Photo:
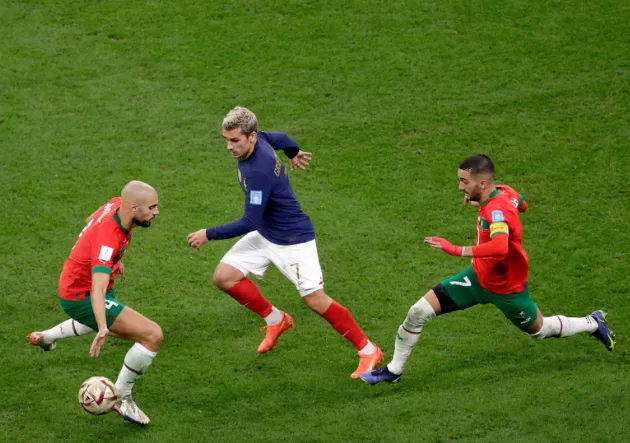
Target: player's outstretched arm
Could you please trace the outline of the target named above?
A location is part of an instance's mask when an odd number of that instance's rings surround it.
[[[90,297],[93,311],[98,327],[98,331],[94,339],[90,348],[90,355],[94,357],[98,357],[100,353],[100,350],[109,332],[107,327],[105,303],[105,295],[109,281],[109,274],[104,272],[97,272],[92,275],[92,285]]]
[[[462,256],[471,257],[503,257],[508,254],[509,244],[509,236],[506,234],[501,234],[499,235],[495,235],[490,241],[480,245],[463,247]]]
[[[479,257],[504,256],[508,253],[508,235],[504,234],[493,236],[490,242],[475,246],[458,246],[451,244],[448,240],[438,237],[428,237],[423,241],[430,246],[437,249],[441,249],[446,253],[453,256]]]
[[[240,236],[258,229],[262,223],[263,214],[271,193],[271,186],[269,181],[263,173],[257,172],[247,175],[248,190],[246,194],[243,217],[231,223],[202,230],[189,234],[188,239],[189,246],[197,248],[211,240],[221,240],[228,239]],[[269,172],[273,175],[273,170]]]

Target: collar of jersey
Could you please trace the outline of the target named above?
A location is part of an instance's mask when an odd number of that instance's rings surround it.
[[[120,228],[124,233],[128,233],[129,231],[123,227],[120,218],[118,214],[118,212],[115,212],[113,216],[114,219]]]
[[[490,195],[488,199],[481,203],[480,202],[480,206],[483,206],[487,204],[490,199],[499,194],[499,190],[497,189],[495,189]]]

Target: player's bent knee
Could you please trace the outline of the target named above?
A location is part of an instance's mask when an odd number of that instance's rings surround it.
[[[151,321],[149,327],[146,331],[144,335],[144,341],[143,345],[153,352],[157,352],[158,351],[163,340],[163,332],[160,326],[156,323]]]
[[[423,297],[415,304],[410,308],[403,324],[403,328],[410,332],[420,332],[426,323],[432,319],[435,318],[436,314],[430,303]]]
[[[226,291],[230,289],[229,287],[226,287],[228,283],[222,272],[221,272],[219,268],[217,268],[214,273],[213,276],[213,283],[220,289],[224,291]]]
[[[213,274],[213,283],[220,289],[225,292],[226,292],[245,277],[241,272],[230,266],[223,263],[220,263],[215,270]]]

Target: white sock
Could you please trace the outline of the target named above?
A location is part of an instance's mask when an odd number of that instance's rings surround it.
[[[274,325],[278,323],[282,320],[282,311],[278,310],[275,306],[272,306],[272,311],[268,316],[264,318],[268,326]]]
[[[91,328],[80,323],[72,319],[69,319],[47,330],[42,332],[44,335],[44,343],[49,344],[61,339],[79,336],[94,332]]]
[[[394,354],[391,362],[387,366],[389,371],[395,374],[402,374],[403,370],[413,348],[420,338],[422,332],[416,333],[411,333],[404,329],[402,325],[400,325],[396,337]]]
[[[574,335],[579,333],[586,332],[593,333],[598,328],[598,324],[596,320],[590,315],[586,317],[574,318],[569,318],[562,316],[556,316],[561,323],[561,330],[559,334],[560,337],[566,337]]]
[[[576,318],[570,318],[559,315],[558,316],[546,317],[543,318],[543,325],[540,331],[534,334],[531,334],[534,339],[543,339],[557,337],[566,337],[585,332],[593,333],[598,327],[597,321],[591,316]]]
[[[387,366],[388,370],[395,374],[402,374],[403,370],[413,348],[420,338],[424,325],[429,321],[436,317],[436,313],[430,303],[423,297],[411,307],[403,323],[399,328],[396,337],[394,355],[391,362]]]
[[[359,351],[359,354],[362,355],[369,355],[375,352],[376,351],[376,347],[375,346],[372,342],[368,341],[367,345]]]
[[[136,381],[148,368],[157,354],[157,352],[150,351],[139,343],[135,343],[126,354],[124,362],[116,382],[116,387],[118,390],[121,397],[130,395]]]

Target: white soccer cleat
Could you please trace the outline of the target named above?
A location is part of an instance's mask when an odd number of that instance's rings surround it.
[[[114,410],[118,413],[125,419],[133,423],[143,425],[149,424],[150,420],[148,416],[138,407],[130,395],[128,395],[119,400],[115,407],[114,405]]]
[[[32,332],[26,337],[29,339],[29,343],[32,345],[41,347],[45,351],[50,351],[54,350],[56,346],[56,341],[48,344],[44,343],[44,334],[41,332]]]

